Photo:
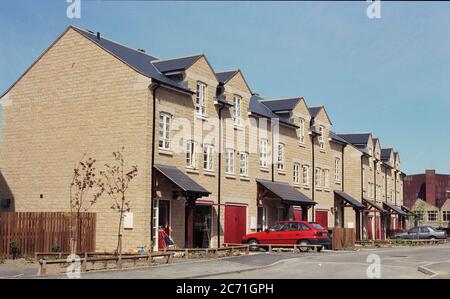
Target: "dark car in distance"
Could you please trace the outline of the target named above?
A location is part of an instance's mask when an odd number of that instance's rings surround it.
[[[417,226],[419,227],[414,227],[405,232],[399,233],[398,232],[395,236],[394,234],[394,239],[447,239],[447,233],[444,231],[438,230],[430,226]]]

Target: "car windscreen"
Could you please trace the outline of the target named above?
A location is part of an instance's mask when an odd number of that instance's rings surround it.
[[[320,225],[321,224],[315,223],[311,223],[312,226],[318,230],[327,230]]]

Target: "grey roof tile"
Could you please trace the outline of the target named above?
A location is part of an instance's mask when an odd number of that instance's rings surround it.
[[[274,112],[283,111],[289,111],[293,110],[301,98],[297,97],[297,98],[274,99],[267,99],[262,101],[262,103]]]
[[[344,192],[335,190],[334,193],[339,197],[354,207],[361,210],[366,208],[366,206],[348,194]]]
[[[367,145],[369,138],[371,135],[371,133],[338,133],[337,135],[342,138],[346,140],[347,142],[352,144],[355,145]]]
[[[308,197],[291,186],[287,183],[283,182],[275,182],[267,180],[260,179],[256,179],[256,182],[262,185],[262,186],[270,191],[282,200],[288,203],[298,205],[313,205],[316,203]]]
[[[188,68],[198,60],[204,54],[197,54],[195,55],[177,58],[160,60],[156,60],[152,61],[152,64],[162,73],[164,73],[176,71],[180,71],[184,70]]]
[[[177,167],[166,165],[155,164],[154,167],[159,172],[185,192],[196,193],[202,196],[206,196],[211,193],[187,175],[178,169]]]
[[[229,71],[217,72],[216,75],[217,79],[219,83],[224,84],[234,76],[238,71],[239,70],[233,70]]]
[[[115,42],[103,37],[97,38],[96,34],[73,26],[70,26],[75,30],[90,40],[115,56],[143,75],[180,90],[191,92],[191,91],[179,83],[163,75],[151,62],[157,60],[157,58],[141,51],[130,48]]]

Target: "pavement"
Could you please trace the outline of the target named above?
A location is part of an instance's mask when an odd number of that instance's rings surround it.
[[[375,248],[363,248],[357,251],[323,251],[319,253],[296,254],[292,253],[253,253],[247,256],[231,257],[216,259],[176,259],[176,263],[136,269],[108,270],[82,273],[81,279],[148,279],[163,278],[182,279],[197,278],[234,279],[309,278],[351,279],[382,278],[390,279],[405,278],[450,278],[450,244],[409,247]],[[0,277],[10,277],[17,272],[0,265]],[[28,268],[23,271],[21,278],[29,278],[37,272],[35,267],[32,272]],[[66,278],[66,275],[49,275],[48,278]]]

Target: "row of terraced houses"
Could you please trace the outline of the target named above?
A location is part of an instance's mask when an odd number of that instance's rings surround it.
[[[139,173],[130,186],[131,210],[124,219],[123,248],[131,250],[141,246],[161,247],[160,230],[167,232],[178,247],[216,247],[223,243],[238,243],[244,234],[265,229],[278,221],[294,219],[314,221],[329,229],[336,227],[355,228],[357,239],[385,239],[389,231],[407,228],[408,211],[403,205],[403,177],[398,150],[382,147],[381,141],[370,133],[333,133],[331,115],[324,106],[310,106],[304,97],[270,99],[253,92],[240,69],[220,72],[214,70],[203,54],[161,60],[140,49],[133,49],[103,37],[98,33],[70,26],[55,41],[1,97],[3,120],[0,158],[2,211],[68,211],[68,198],[73,166],[85,152],[94,157],[102,164],[110,160],[112,152],[123,147],[128,163],[137,165]],[[115,249],[117,218],[107,199],[101,199],[92,209],[97,213],[96,244],[98,250]],[[364,124],[355,124],[355,130]]]

